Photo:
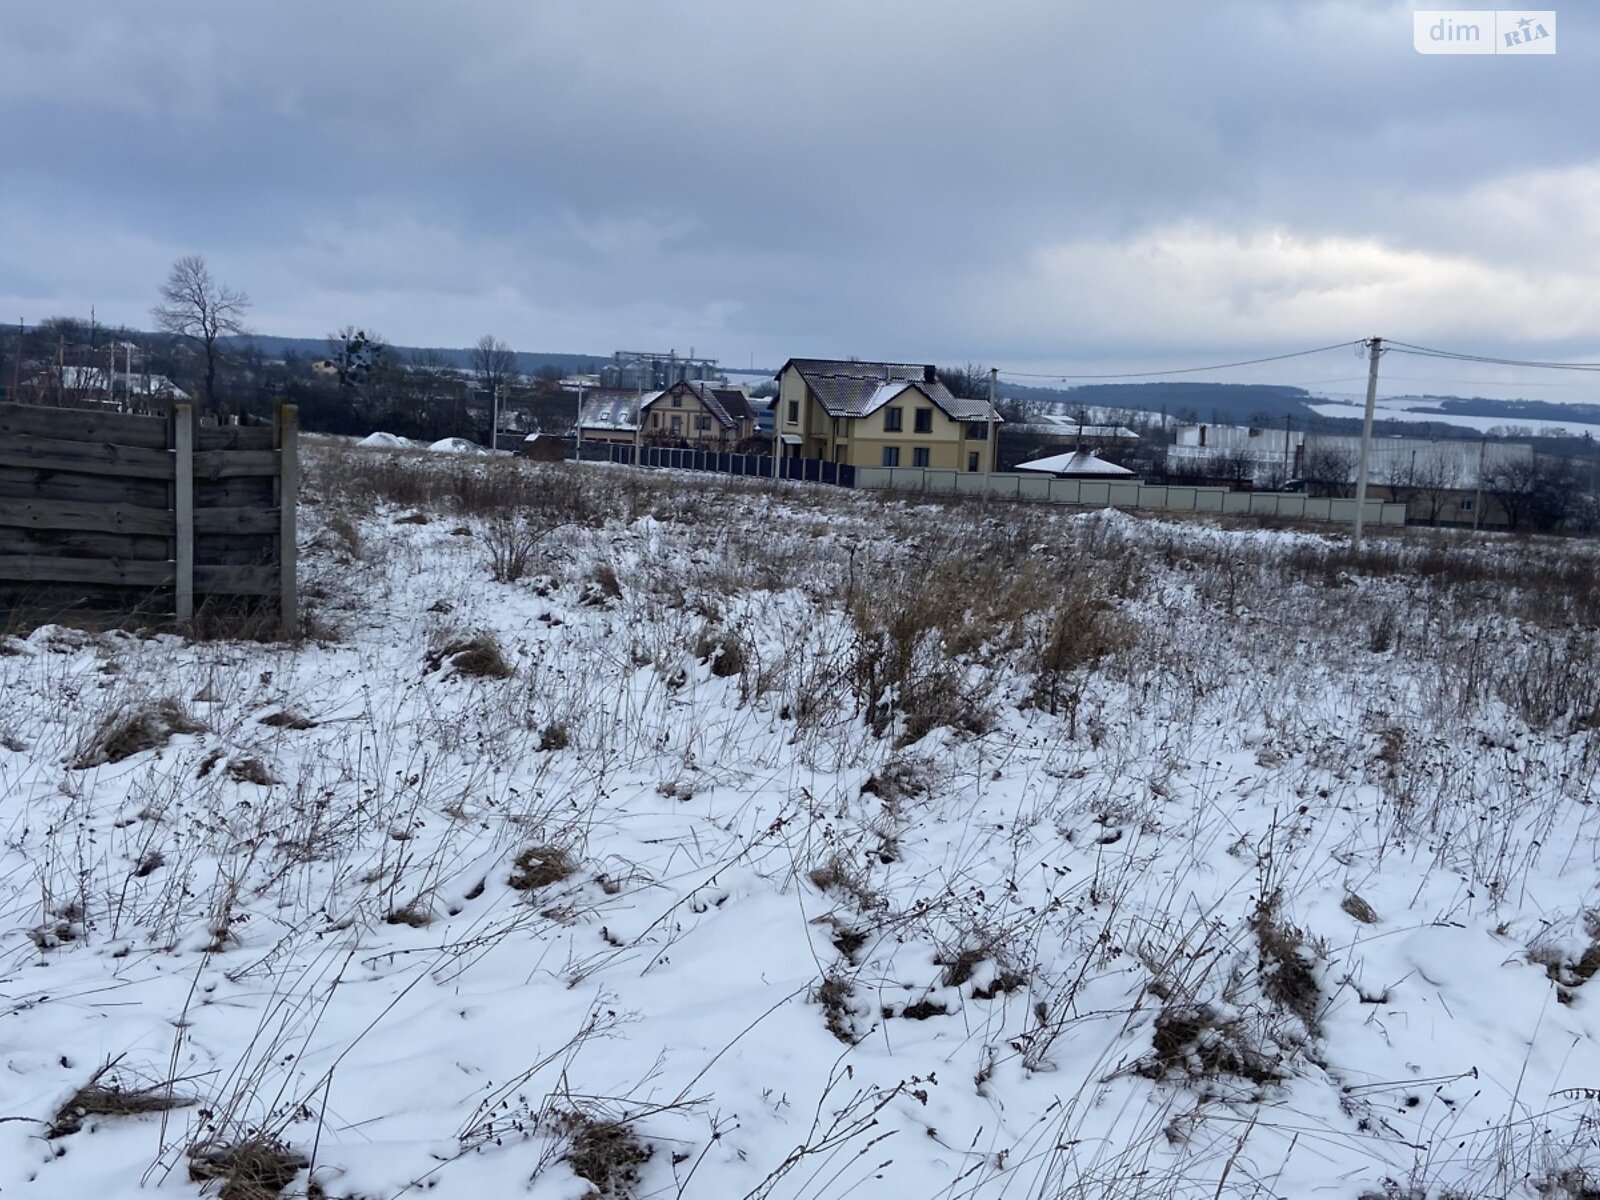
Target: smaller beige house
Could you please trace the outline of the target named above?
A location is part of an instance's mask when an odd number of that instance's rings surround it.
[[[754,432],[755,414],[745,390],[708,381],[679,382],[651,396],[642,407],[643,417],[642,435],[646,442],[699,449],[710,448],[729,449],[751,438]]]
[[[939,379],[933,365],[794,358],[777,373],[779,392],[774,404],[774,434],[787,457],[819,460],[858,467],[913,466],[973,472],[993,470],[1000,418],[988,401],[957,398]]]

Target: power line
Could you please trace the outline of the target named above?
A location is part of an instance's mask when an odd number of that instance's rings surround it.
[[[1529,360],[1521,360],[1443,350],[1398,342],[1391,342],[1387,345],[1395,352],[1414,356],[1485,364],[1538,369],[1563,370],[1590,372],[1600,371],[1600,363],[1565,363]]]
[[[1321,347],[1255,359],[1204,366],[1115,374],[1088,374],[1030,373],[1001,369],[1000,374],[1017,378],[1048,379],[1061,381],[1080,380],[1140,379],[1223,370],[1276,362],[1365,345],[1365,340],[1355,340]]]

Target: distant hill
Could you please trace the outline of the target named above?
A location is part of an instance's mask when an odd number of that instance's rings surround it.
[[[277,358],[291,354],[306,358],[324,358],[331,352],[326,338],[291,338],[262,335],[245,335],[222,340],[234,346],[255,345],[266,357]],[[530,375],[545,367],[553,367],[565,374],[594,372],[609,359],[604,356],[551,352],[517,352],[518,371]],[[393,350],[406,355],[429,350],[441,356],[459,370],[471,370],[472,348],[421,348],[394,346]]]
[[[1244,425],[1281,424],[1287,418],[1295,428],[1331,432],[1359,431],[1360,416],[1337,416],[1316,412],[1313,406],[1324,403],[1324,398],[1297,387],[1214,383],[1154,382],[1054,388],[1005,385],[1004,394],[1070,413],[1078,407],[1164,414],[1170,421]],[[1408,398],[1404,405],[1411,420],[1385,420],[1381,410],[1374,425],[1380,433],[1416,437],[1456,438],[1481,436],[1481,431],[1467,425],[1414,419],[1419,415],[1488,417],[1507,425],[1533,421],[1548,421],[1573,425],[1600,424],[1600,404],[1428,396]]]

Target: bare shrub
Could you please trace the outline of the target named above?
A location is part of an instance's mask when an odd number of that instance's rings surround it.
[[[536,552],[557,526],[541,525],[523,515],[499,515],[488,521],[479,535],[486,552],[490,573],[495,582],[512,583],[525,577],[534,564]]]
[[[1385,607],[1367,622],[1367,649],[1373,653],[1386,653],[1396,645],[1400,628],[1398,615],[1394,607]]]
[[[569,728],[564,722],[552,722],[545,725],[541,731],[538,746],[539,752],[552,752],[567,749],[571,742]]]
[[[1034,702],[1054,716],[1065,710],[1073,720],[1069,736],[1076,735],[1076,716],[1083,673],[1111,655],[1126,653],[1135,643],[1134,626],[1104,598],[1082,584],[1067,591],[1050,611],[1036,655]]]
[[[347,557],[353,561],[360,561],[363,556],[363,543],[359,529],[352,518],[346,513],[339,512],[331,515],[327,522],[327,529]]]
[[[120,762],[134,755],[162,747],[175,735],[201,733],[206,727],[190,715],[178,701],[169,697],[149,706],[108,715],[79,749],[72,762],[74,769],[84,769]]]
[[[1524,645],[1510,655],[1501,657],[1495,692],[1531,729],[1564,732],[1600,728],[1600,650],[1593,637],[1574,633],[1561,640],[1547,639]]]

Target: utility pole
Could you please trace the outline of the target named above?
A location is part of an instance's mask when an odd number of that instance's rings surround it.
[[[12,387],[9,399],[13,402],[20,402],[20,371],[21,363],[24,353],[25,331],[25,321],[19,317],[17,351],[13,365],[13,376]]]
[[[1285,439],[1284,452],[1283,475],[1285,486],[1293,476],[1293,471],[1291,465],[1291,428],[1292,414],[1285,414]]]
[[[997,368],[990,367],[989,377],[989,413],[986,418],[986,459],[984,472],[985,478],[985,496],[989,494],[989,479],[994,469],[998,438],[997,405]]]
[[[639,378],[635,412],[635,432],[634,447],[635,451],[633,465],[637,468],[642,466],[642,433],[644,413],[643,408],[643,376],[641,367]]]
[[[1377,386],[1379,361],[1382,351],[1382,337],[1373,337],[1368,341],[1369,353],[1369,372],[1358,473],[1355,512],[1352,533],[1352,548],[1359,550],[1362,542],[1365,504],[1368,483],[1370,450]]]
[[[575,428],[575,461],[581,462],[582,426],[584,386],[580,381],[578,389],[577,422]]]
[[[502,388],[498,383],[494,388],[492,394],[493,401],[492,408],[492,430],[491,439],[492,455],[498,456],[498,439],[500,419],[501,394]]]
[[[1483,500],[1484,476],[1486,460],[1487,437],[1480,439],[1480,451],[1478,463],[1473,514],[1473,528],[1475,532],[1480,528]]]

